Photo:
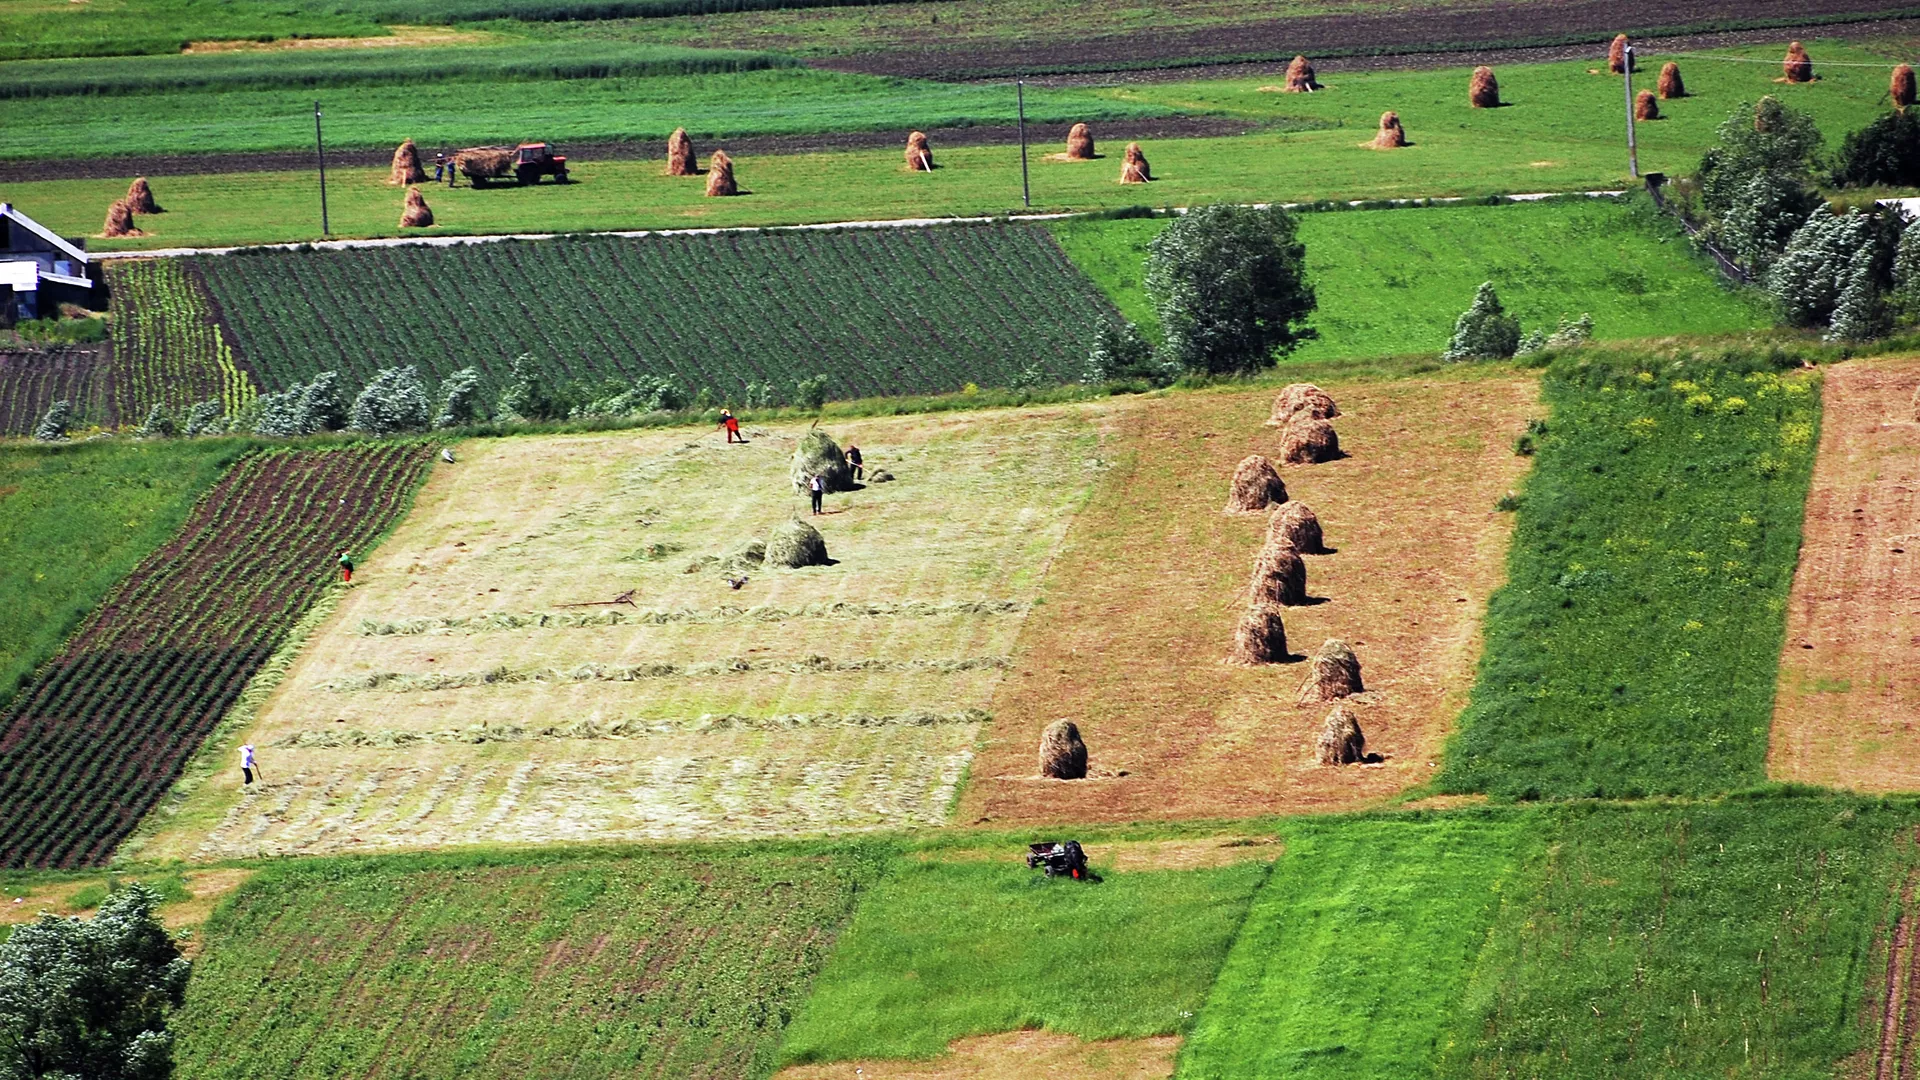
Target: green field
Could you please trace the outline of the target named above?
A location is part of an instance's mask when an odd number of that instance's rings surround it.
[[[1501,798],[1630,797],[1727,791],[1762,782],[1787,595],[1800,547],[1801,523],[1819,421],[1818,378],[1775,374],[1767,358],[1738,353],[1701,359],[1687,353],[1560,358],[1549,370],[1544,392],[1551,409],[1533,469],[1522,491],[1507,583],[1490,601],[1479,675],[1440,781],[1447,790],[1485,792]]]
[[[1320,304],[1311,321],[1321,336],[1292,355],[1301,361],[1440,351],[1481,281],[1494,281],[1504,304],[1530,330],[1590,312],[1598,338],[1635,338],[1762,328],[1772,321],[1757,304],[1724,286],[1711,266],[1692,254],[1676,224],[1655,214],[1647,202],[1577,199],[1503,205],[1309,213],[1301,215],[1299,232]],[[1074,262],[1100,285],[1123,314],[1157,336],[1157,319],[1141,285],[1148,243],[1167,225],[1167,218],[1067,220],[1050,226]]]

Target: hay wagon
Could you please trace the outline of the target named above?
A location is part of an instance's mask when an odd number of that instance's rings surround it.
[[[512,148],[500,147],[478,147],[461,150],[455,155],[455,165],[476,187],[484,186],[488,181],[510,179],[521,185],[537,183],[544,176],[553,176],[556,183],[569,183],[566,156],[554,154],[549,143],[524,143]]]

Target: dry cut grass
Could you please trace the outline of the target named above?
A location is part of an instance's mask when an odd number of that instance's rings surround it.
[[[1007,1080],[1043,1076],[1060,1080],[1161,1080],[1172,1075],[1181,1038],[1177,1036],[1088,1041],[1069,1035],[1035,1029],[965,1038],[952,1043],[947,1054],[930,1061],[872,1060],[791,1066],[775,1074],[775,1080]]]

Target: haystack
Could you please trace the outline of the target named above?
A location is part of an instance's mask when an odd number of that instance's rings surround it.
[[[1249,602],[1256,605],[1266,603],[1284,606],[1303,606],[1307,601],[1305,563],[1297,551],[1288,545],[1267,542],[1256,556],[1249,588]]]
[[[426,182],[427,176],[421,164],[416,143],[410,138],[406,138],[397,148],[393,156],[388,184],[394,186],[406,186]]]
[[[1269,419],[1265,422],[1266,426],[1285,427],[1298,412],[1304,412],[1310,417],[1316,419],[1331,419],[1341,415],[1336,403],[1327,393],[1312,383],[1294,383],[1286,386],[1275,399]]]
[[[1635,96],[1634,116],[1636,120],[1645,121],[1660,120],[1661,116],[1656,97],[1653,91],[1642,89]]]
[[[909,171],[932,171],[933,165],[929,140],[925,133],[915,130],[909,134],[905,150],[905,160]]]
[[[790,476],[796,492],[807,492],[809,479],[815,475],[822,476],[826,492],[841,492],[853,490],[852,471],[841,448],[825,431],[815,428],[808,431],[801,440],[793,455]]]
[[[1322,88],[1315,78],[1315,70],[1304,55],[1297,55],[1290,63],[1287,70],[1284,92],[1313,92]]]
[[[137,177],[130,185],[125,200],[133,213],[150,215],[164,212],[157,204],[146,177]]]
[[[1282,435],[1281,452],[1283,462],[1289,464],[1316,464],[1334,460],[1342,456],[1337,435],[1331,423],[1302,414],[1296,416],[1290,421]]]
[[[1618,34],[1611,43],[1608,56],[1609,71],[1614,74],[1625,74],[1627,70],[1627,62],[1625,52],[1628,42],[1628,37],[1624,34]]]
[[[1677,63],[1669,61],[1662,66],[1658,79],[1658,94],[1661,99],[1668,100],[1683,98],[1688,96]]]
[[[773,567],[796,568],[829,564],[829,558],[823,537],[812,525],[797,519],[791,519],[773,529],[766,542],[764,554],[765,565]]]
[[[1236,629],[1230,661],[1247,664],[1265,664],[1282,663],[1290,659],[1285,633],[1283,609],[1278,604],[1255,603],[1246,609]]]
[[[1312,704],[1336,700],[1364,691],[1359,663],[1351,648],[1341,639],[1328,639],[1310,658],[1309,674],[1299,689],[1297,701],[1302,704]]]
[[[735,196],[739,194],[738,184],[735,179],[731,160],[724,149],[714,151],[710,158],[705,193],[707,197],[718,197]]]
[[[1275,510],[1269,518],[1267,544],[1288,546],[1302,555],[1326,553],[1322,529],[1313,510],[1301,502],[1289,502]]]
[[[1913,67],[1903,63],[1894,68],[1891,76],[1889,94],[1894,105],[1903,109],[1916,101],[1916,82]]]
[[[1262,511],[1269,507],[1285,503],[1288,497],[1283,481],[1269,459],[1263,455],[1255,454],[1247,457],[1238,464],[1232,478],[1229,496],[1225,509],[1225,513],[1246,513]]]
[[[1065,780],[1085,779],[1088,769],[1088,752],[1075,723],[1066,719],[1058,719],[1049,724],[1042,732],[1037,758],[1040,775],[1047,778]]]
[[[1812,62],[1801,42],[1793,41],[1789,46],[1783,62],[1784,81],[1791,83],[1804,83],[1812,81],[1814,77]]]
[[[667,148],[667,176],[692,176],[698,174],[697,160],[691,140],[685,129],[681,127],[674,130],[668,139]]]
[[[1337,766],[1362,762],[1365,758],[1365,739],[1352,710],[1343,704],[1334,707],[1325,717],[1322,730],[1316,742],[1316,755],[1320,765]]]
[[[422,228],[434,225],[434,216],[418,187],[409,187],[406,193],[403,214],[399,224],[403,228]]]
[[[460,173],[473,180],[503,179],[513,175],[517,161],[517,153],[511,149],[495,147],[478,147],[460,150],[453,156],[453,163]]]
[[[1382,114],[1376,136],[1369,146],[1374,149],[1390,149],[1406,147],[1407,142],[1404,130],[1396,112],[1388,111]]]
[[[133,211],[124,198],[115,201],[109,206],[103,227],[102,235],[106,237],[124,237],[145,235],[134,226]]]
[[[1067,137],[1065,157],[1071,160],[1091,160],[1095,158],[1095,144],[1088,125],[1084,123],[1077,123],[1072,126]]]
[[[1916,388],[1916,390],[1911,401],[1911,406],[1914,420],[1920,423],[1920,388]]]
[[[1493,108],[1501,105],[1497,81],[1493,70],[1485,65],[1474,69],[1471,76],[1469,90],[1470,105],[1475,108]]]
[[[1152,180],[1150,168],[1138,142],[1130,142],[1125,149],[1122,168],[1119,182],[1123,184],[1146,183]]]

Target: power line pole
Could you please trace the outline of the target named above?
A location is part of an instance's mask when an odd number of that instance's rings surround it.
[[[319,171],[319,186],[322,216],[322,227],[323,239],[330,234],[326,189],[324,151],[321,123],[322,117],[321,104],[317,99],[314,104],[314,114],[316,130],[316,149]]]
[[[1627,145],[1629,156],[1630,176],[1637,180],[1640,176],[1637,160],[1634,107],[1634,94],[1631,77],[1634,69],[1634,49],[1630,44],[1623,49]]]
[[[1023,197],[1023,205],[1027,208],[1031,207],[1029,178],[1028,173],[1028,153],[1024,125],[1024,80],[1016,80],[1018,111],[1018,125],[1021,154]]]

